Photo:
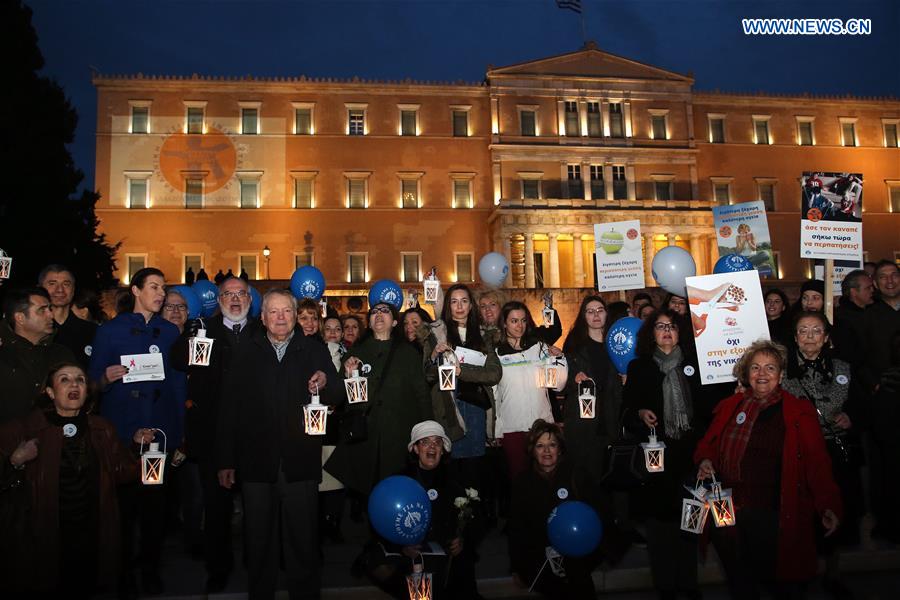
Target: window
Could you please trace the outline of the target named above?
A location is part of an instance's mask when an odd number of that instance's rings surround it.
[[[197,255],[185,254],[183,257],[182,282],[184,282],[186,274],[189,268],[195,276],[203,267],[203,255]]]
[[[347,175],[347,208],[366,208],[368,204],[367,193],[367,176]]]
[[[651,117],[651,137],[655,140],[664,140],[668,139],[667,119],[668,110],[650,109],[649,113]]]
[[[134,275],[140,270],[147,266],[147,254],[126,254],[126,279],[125,283],[129,283]]]
[[[310,135],[314,134],[313,119],[314,103],[306,103],[296,102],[292,104],[295,110],[294,134],[298,135]]]
[[[848,147],[857,146],[856,128],[855,130],[856,119],[848,119],[842,118],[841,121],[842,141],[842,145]]]
[[[187,120],[186,133],[191,134],[202,134],[204,129],[204,108],[200,107],[187,107]]]
[[[457,282],[470,282],[474,281],[473,272],[473,255],[470,253],[455,253],[456,279]]]
[[[253,209],[258,208],[259,202],[259,179],[244,178],[240,178],[240,208],[249,209]]]
[[[367,135],[366,120],[366,114],[367,104],[346,104],[347,111],[348,126],[347,131],[348,135],[359,136]]]
[[[625,167],[620,165],[615,165],[612,167],[613,183],[613,198],[616,200],[626,200],[628,195],[627,188],[627,184],[625,172]]]
[[[128,179],[128,207],[134,209],[144,209],[148,208],[149,189],[149,177],[134,177]]]
[[[302,177],[295,179],[294,185],[295,189],[294,204],[294,208],[313,208],[313,185],[314,181],[312,177]]]
[[[883,120],[884,147],[897,148],[898,146],[898,125],[900,125],[900,120]]]
[[[889,183],[889,195],[890,211],[893,213],[900,213],[900,181],[898,181]]]
[[[577,164],[569,164],[567,167],[567,179],[569,198],[583,198],[584,194],[583,184],[581,172],[581,165]]]
[[[401,179],[401,202],[402,208],[419,208],[419,193],[418,189],[419,185],[418,179]]]
[[[412,108],[405,108],[400,110],[400,135],[405,136],[417,136],[417,110]]]
[[[149,106],[141,106],[133,105],[131,108],[131,133],[136,134],[144,134],[149,133]]]
[[[605,199],[606,194],[605,191],[605,185],[602,165],[590,165],[590,175],[591,195],[593,199]]]
[[[578,103],[575,101],[564,101],[565,121],[565,135],[571,137],[580,135],[579,128],[579,124]]]
[[[757,178],[758,200],[762,201],[767,211],[775,211],[775,180],[771,179],[765,179]]]
[[[601,137],[602,131],[601,106],[599,102],[590,102],[587,104],[588,132],[588,137]]]
[[[520,110],[520,132],[522,136],[536,136],[536,111],[532,110]]]
[[[730,204],[730,185],[727,183],[715,183],[714,181],[713,185],[714,197],[714,201],[719,204],[725,205]]]
[[[756,115],[752,116],[754,128],[754,142],[757,144],[761,144],[766,145],[770,144],[769,127],[769,116],[759,116]]]
[[[421,279],[421,253],[405,253],[401,253],[401,279],[403,283],[414,282],[419,282]]]
[[[259,120],[259,112],[258,108],[241,108],[241,133],[245,135],[255,135],[259,133],[258,118]]]
[[[710,114],[708,116],[709,138],[710,143],[725,143],[725,119],[724,115]]]
[[[813,123],[814,119],[811,117],[797,117],[798,137],[798,145],[805,146],[810,146],[814,145],[814,134]]]
[[[258,256],[255,254],[239,254],[239,275],[245,273],[249,278],[254,280],[258,279]]]
[[[189,178],[185,180],[185,208],[192,209],[198,209],[203,207],[203,180],[199,178]]]
[[[452,109],[452,122],[453,136],[458,137],[468,137],[469,133],[468,128],[468,109]]]
[[[621,102],[615,102],[609,104],[610,112],[610,136],[620,138],[625,136],[624,119],[622,104]]]
[[[295,270],[304,266],[314,266],[314,254],[311,252],[303,252],[299,253],[295,253],[294,256]]]
[[[522,195],[522,199],[540,199],[540,179],[521,179]]]
[[[468,178],[453,178],[452,183],[453,203],[453,208],[472,208],[473,204],[472,199],[472,180]]]
[[[672,199],[672,181],[654,181],[654,189],[655,199],[658,201],[668,201]]]
[[[348,253],[348,283],[365,283],[367,280],[367,253]]]

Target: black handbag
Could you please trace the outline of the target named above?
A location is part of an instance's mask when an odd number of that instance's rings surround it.
[[[487,410],[491,408],[490,398],[483,385],[473,382],[462,381],[458,379],[456,383],[457,385],[456,394],[458,399],[462,401],[473,405],[482,409]]]
[[[611,443],[607,449],[607,469],[600,481],[601,486],[611,490],[627,491],[643,486],[648,478],[644,457],[644,452],[636,438],[625,433],[623,428],[623,435]]]

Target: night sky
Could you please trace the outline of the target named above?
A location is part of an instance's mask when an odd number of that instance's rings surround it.
[[[578,14],[558,8],[553,0],[25,0],[34,12],[33,22],[46,63],[44,73],[60,81],[81,117],[72,151],[76,163],[85,173],[87,186],[93,185],[96,96],[90,81],[92,67],[105,74],[136,73],[178,75],[203,74],[220,75],[360,77],[364,78],[481,81],[488,65],[500,66],[577,50],[583,43]],[[900,97],[900,3],[896,0],[855,0],[851,2],[822,2],[810,0],[666,0],[583,0],[586,37],[599,43],[599,49],[681,73],[694,72],[696,90],[784,93],[842,94]],[[871,36],[744,36],[740,20],[747,17],[872,18]]]

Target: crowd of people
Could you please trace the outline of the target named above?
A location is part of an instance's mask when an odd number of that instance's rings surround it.
[[[240,560],[246,565],[250,598],[273,598],[282,566],[291,598],[320,598],[322,544],[342,540],[343,514],[360,520],[372,488],[391,475],[404,474],[423,485],[432,503],[431,525],[422,544],[400,547],[372,532],[352,568],[397,598],[407,595],[404,578],[419,560],[434,574],[434,598],[478,599],[475,571],[479,546],[489,529],[500,526],[509,539],[510,573],[517,584],[553,598],[586,598],[595,594],[591,573],[602,561],[614,566],[632,544],[647,545],[654,588],[661,598],[700,598],[698,558],[712,542],[734,598],[758,598],[762,592],[797,598],[816,576],[817,555],[826,557],[824,588],[835,597],[852,597],[840,578],[840,551],[859,541],[861,517],[874,514],[873,536],[900,544],[900,487],[894,466],[900,458],[900,442],[892,430],[900,411],[900,270],[885,260],[845,275],[833,321],[826,314],[823,282],[806,281],[794,306],[784,291],[769,287],[764,297],[771,339],[750,345],[734,368],[735,384],[701,385],[688,299],[670,294],[658,306],[645,290],[634,294],[629,305],[587,292],[564,340],[560,314],[551,308],[536,323],[526,305],[498,290],[474,291],[463,283],[442,290],[433,312],[377,301],[367,312],[341,315],[277,287],[265,293],[256,319],[248,281],[232,275],[218,280],[218,310],[212,318],[188,319],[188,300],[155,267],[137,271],[108,321],[88,293],[77,303],[74,275],[63,265],[48,265],[33,288],[5,289],[0,341],[0,525],[11,542],[0,544],[0,574],[5,589],[35,595],[85,597],[104,591],[126,598],[163,592],[159,563],[168,523],[178,518],[188,551],[206,562],[208,593],[223,591]],[[596,552],[548,567],[547,517],[566,499],[592,505],[604,522],[604,537]],[[682,503],[696,483],[716,479],[732,490],[736,524],[698,536],[683,529]],[[665,444],[665,471],[636,476],[632,483],[614,476],[616,451],[652,436]],[[606,351],[605,333],[625,315],[643,320],[627,373],[618,373]],[[141,485],[140,449],[152,443],[166,443],[169,465],[161,485]],[[330,407],[326,435],[309,435],[304,427],[302,406],[315,400]],[[207,365],[193,364],[190,341],[202,331],[213,343]],[[129,361],[150,355],[164,376],[135,377]],[[344,381],[366,378],[367,401],[348,403]],[[237,494],[242,500],[243,553],[235,549],[232,519]],[[579,399],[587,385],[597,407],[586,414]],[[449,366],[455,383],[444,386]]]

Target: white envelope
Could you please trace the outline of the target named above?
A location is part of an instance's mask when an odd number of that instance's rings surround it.
[[[165,379],[165,375],[163,357],[161,353],[148,353],[146,354],[124,355],[120,357],[120,363],[128,369],[128,373],[123,377],[123,383],[127,383],[145,381],[161,381]]]
[[[486,362],[486,354],[473,350],[459,346],[455,349],[455,353],[460,363],[475,366],[484,366]]]

